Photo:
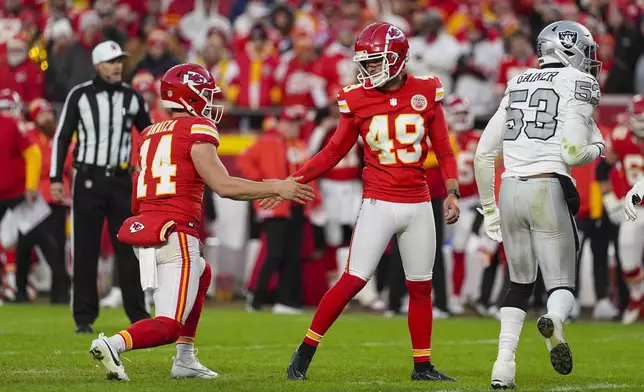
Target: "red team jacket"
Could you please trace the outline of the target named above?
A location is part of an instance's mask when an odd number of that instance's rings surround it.
[[[133,202],[133,211],[135,215],[156,215],[176,222],[176,231],[186,233],[198,238],[202,217],[204,182],[197,172],[190,154],[192,145],[196,142],[210,143],[219,146],[219,138],[217,128],[211,120],[205,118],[185,117],[178,117],[149,126],[141,133],[138,150],[140,151],[139,164],[142,171],[134,177]]]
[[[615,195],[619,198],[623,198],[626,194],[644,174],[644,141],[638,140],[626,126],[616,127],[612,134],[612,149],[618,157],[621,167],[617,173],[617,177],[612,177],[612,182]]]
[[[439,79],[431,77],[422,78],[405,75],[403,86],[396,90],[382,92],[375,89],[365,89],[359,84],[344,87],[338,95],[338,104],[342,115],[338,128],[326,147],[294,175],[303,175],[303,182],[308,182],[324,174],[339,162],[351,149],[360,135],[365,142],[365,167],[363,171],[363,197],[398,203],[417,203],[429,201],[430,196],[423,164],[429,150],[429,138],[435,149],[444,179],[457,178],[457,168],[442,107],[443,89]]]
[[[24,194],[25,190],[25,162],[22,153],[34,143],[20,127],[18,120],[11,116],[4,114],[0,114],[0,200],[16,198]]]
[[[459,132],[456,133],[456,139],[459,150],[457,157],[457,161],[459,189],[462,198],[470,197],[478,195],[478,190],[475,179],[474,168],[474,158],[477,146],[481,136],[480,132],[476,130],[469,130],[471,131]]]

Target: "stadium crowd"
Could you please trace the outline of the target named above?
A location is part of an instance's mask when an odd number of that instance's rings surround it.
[[[224,93],[226,112],[219,131],[235,142],[249,140],[225,162],[229,169],[252,179],[292,174],[327,141],[337,122],[336,94],[342,87],[356,83],[356,69],[351,60],[355,35],[369,23],[379,20],[397,25],[410,37],[409,71],[415,75],[439,76],[445,90],[447,116],[454,135],[453,145],[458,156],[461,186],[474,184],[472,161],[477,142],[459,136],[459,132],[482,127],[498,105],[508,80],[536,64],[533,43],[543,27],[556,20],[575,20],[589,28],[599,44],[599,59],[604,63],[598,78],[604,98],[612,94],[628,96],[606,110],[598,110],[598,123],[606,137],[628,117],[623,114],[632,95],[644,93],[644,3],[632,0],[149,0],[0,0],[0,111],[12,110],[42,149],[43,163],[40,188],[51,205],[47,164],[54,121],[51,115],[61,108],[71,87],[92,79],[96,73],[91,57],[92,47],[105,40],[114,40],[130,54],[125,63],[125,79],[146,98],[153,122],[169,118],[158,99],[158,79],[172,66],[188,61],[206,66]],[[271,213],[254,206],[247,250],[251,264],[245,283],[260,294],[248,305],[254,311],[270,300],[268,292],[278,286],[271,278],[274,272],[291,276],[286,287],[277,288],[278,313],[298,313],[302,305],[315,305],[335,276],[346,256],[351,227],[360,204],[358,147],[325,180],[348,181],[349,198],[335,194],[320,180],[321,202],[296,213],[286,204]],[[471,303],[482,316],[495,314],[493,288],[498,268],[503,269],[503,252],[479,235],[480,220],[474,215],[465,230],[440,230],[452,253],[444,258],[440,250],[434,272],[435,318],[462,313],[464,303]],[[619,263],[609,262],[609,239],[615,245],[615,225],[603,210],[601,192],[592,166],[573,170],[583,202],[577,218],[583,241],[591,241],[595,299],[594,319],[612,319],[628,306],[628,292],[619,273]],[[405,311],[397,245],[392,242],[375,278],[358,297],[363,306],[393,314]],[[3,291],[5,300],[25,301],[36,296],[31,283],[15,271],[15,249],[3,249]],[[51,302],[66,303],[70,277],[54,267]],[[439,201],[446,196],[435,157],[426,161],[432,198]],[[272,146],[271,131],[294,143]],[[120,305],[119,292],[110,292],[106,305]],[[112,246],[104,235],[102,258],[109,258]],[[545,293],[534,293],[534,308],[542,308]],[[613,169],[615,183],[626,181],[620,167]],[[9,172],[13,169],[3,166],[0,183]],[[208,207],[208,220],[214,220],[217,214]],[[471,186],[473,194],[464,195],[476,200],[476,186]],[[387,302],[381,293],[385,287],[390,294]],[[203,232],[203,240],[216,234]]]

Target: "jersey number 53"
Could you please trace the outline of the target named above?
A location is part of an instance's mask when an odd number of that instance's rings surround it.
[[[510,92],[508,106],[506,112],[506,117],[505,130],[503,139],[507,141],[516,140],[523,131],[529,139],[547,140],[554,136],[558,123],[557,117],[558,115],[559,97],[554,90],[545,88],[540,88],[529,94],[529,90],[519,90]],[[526,112],[534,112],[534,120],[525,120]],[[516,104],[527,103],[528,107],[524,109],[516,107]]]
[[[372,117],[366,137],[366,141],[371,150],[378,153],[379,162],[384,165],[392,165],[400,163],[405,164],[411,164],[419,162],[423,154],[421,143],[424,137],[424,120],[422,116],[418,114],[399,114],[394,119],[394,137],[391,137],[390,130],[390,115],[376,115]],[[400,148],[395,148],[394,138],[398,143]]]

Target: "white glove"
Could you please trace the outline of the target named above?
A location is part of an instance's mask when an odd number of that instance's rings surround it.
[[[635,205],[640,204],[644,198],[644,178],[639,180],[627,194],[624,200],[624,209],[628,219],[633,221],[637,219],[637,213]]]
[[[495,241],[500,243],[502,242],[502,238],[500,222],[500,216],[498,208],[495,206],[492,208],[484,210],[480,208],[476,210],[484,216],[484,222],[485,232],[488,237]]]
[[[622,201],[616,197],[616,196],[613,192],[609,192],[603,195],[603,203],[605,211],[609,218],[611,222],[617,225],[623,223],[626,219],[626,215],[624,207]]]

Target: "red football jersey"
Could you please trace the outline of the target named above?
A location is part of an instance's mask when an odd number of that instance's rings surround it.
[[[364,89],[360,84],[345,86],[338,95],[339,108],[342,115],[338,128],[325,148],[294,175],[304,175],[304,182],[317,178],[339,162],[354,145],[359,135],[363,138],[364,146],[363,197],[398,203],[418,203],[430,200],[425,169],[423,165],[428,153],[430,140],[436,152],[444,179],[457,178],[456,162],[449,140],[449,136],[441,102],[444,94],[442,85],[437,78],[405,76],[404,85],[395,91],[382,91],[375,89]]]
[[[622,199],[630,189],[638,180],[644,176],[644,141],[637,139],[633,133],[625,126],[619,126],[612,132],[612,149],[616,154],[621,164],[621,168],[620,173],[625,180],[625,184],[613,184],[615,195]]]
[[[216,126],[211,120],[205,118],[185,117],[177,117],[150,126],[141,133],[139,144],[139,165],[141,170],[135,180],[135,193],[138,204],[138,212],[135,208],[135,214],[153,213],[171,217],[177,224],[176,230],[199,237],[199,228],[202,218],[202,202],[204,191],[204,182],[196,171],[190,153],[193,143],[200,142],[219,145],[219,138]]]
[[[459,132],[456,133],[456,140],[459,148],[459,152],[457,158],[458,178],[461,197],[468,197],[478,195],[478,190],[475,179],[474,168],[473,162],[477,146],[481,136],[480,132],[476,130],[469,130],[471,131]]]
[[[509,81],[514,77],[522,73],[530,68],[538,68],[538,61],[536,56],[531,56],[525,59],[519,59],[516,57],[507,55],[504,56],[499,65],[499,75],[497,81],[498,84],[503,86],[504,90]]]
[[[338,181],[344,181],[360,179],[362,170],[362,164],[361,153],[358,144],[357,142],[337,165],[326,173],[324,177],[325,178]],[[329,132],[323,142],[323,146],[328,144],[334,132]]]

